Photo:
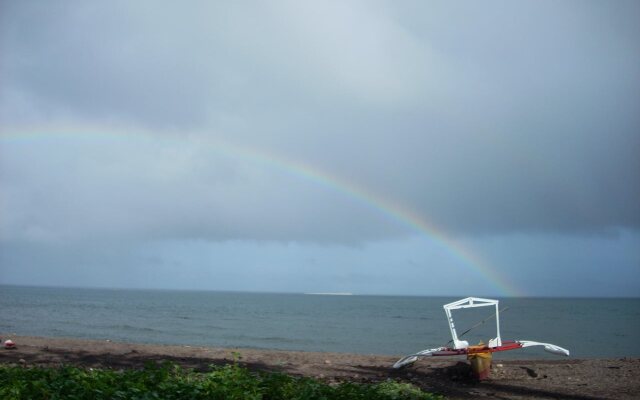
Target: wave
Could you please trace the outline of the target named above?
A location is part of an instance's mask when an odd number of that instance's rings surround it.
[[[117,324],[115,325],[111,325],[105,326],[102,328],[109,329],[122,330],[126,331],[149,332],[165,332],[164,330],[156,329],[148,327],[143,327],[135,326],[127,324]]]

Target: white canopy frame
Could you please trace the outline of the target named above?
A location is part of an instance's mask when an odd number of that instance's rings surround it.
[[[497,347],[502,345],[502,342],[500,332],[499,307],[499,301],[497,300],[488,299],[473,297],[469,297],[450,303],[443,305],[447,317],[455,350],[456,349],[463,349],[468,347],[469,343],[463,340],[459,340],[455,327],[452,315],[452,310],[461,309],[481,307],[495,307],[496,333],[496,337],[489,340],[488,347]]]

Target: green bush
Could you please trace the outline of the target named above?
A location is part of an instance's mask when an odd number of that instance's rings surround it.
[[[439,396],[424,392],[411,384],[389,381],[378,384],[366,384],[344,383],[332,386],[311,378],[299,378],[277,373],[254,373],[235,364],[222,367],[212,367],[211,372],[201,373],[185,370],[174,364],[167,363],[161,365],[149,364],[142,370],[83,369],[74,367],[44,368],[39,367],[27,368],[12,366],[0,366],[0,398],[9,400],[26,399],[142,399],[176,399],[273,400],[277,399],[324,400],[335,399],[410,400],[443,399]]]

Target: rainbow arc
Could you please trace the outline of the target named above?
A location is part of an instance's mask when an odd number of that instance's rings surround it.
[[[230,157],[238,158],[269,167],[293,176],[341,193],[356,202],[410,228],[439,246],[450,256],[469,270],[488,283],[502,296],[518,296],[521,292],[501,274],[475,254],[430,222],[423,216],[396,201],[386,198],[364,187],[336,176],[309,164],[280,155],[273,152],[211,139],[198,139],[198,146],[206,145],[208,151],[214,151]],[[27,141],[45,139],[66,138],[91,140],[95,138],[102,138],[108,140],[130,140],[134,138],[156,141],[161,140],[171,141],[192,140],[189,136],[180,139],[172,135],[160,136],[145,132],[108,131],[103,128],[89,127],[55,128],[49,127],[33,127],[27,130],[23,129],[0,132],[0,144],[4,141]]]

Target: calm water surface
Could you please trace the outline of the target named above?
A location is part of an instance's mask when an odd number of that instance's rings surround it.
[[[459,298],[371,296],[320,296],[316,295],[140,290],[84,289],[0,286],[0,333],[99,339],[132,342],[315,351],[400,355],[446,344],[450,337],[442,305]],[[640,299],[571,299],[502,298],[499,306],[509,308],[500,314],[502,339],[524,339],[550,342],[570,349],[574,358],[640,356],[640,350],[635,339],[640,329]],[[495,336],[495,320],[491,317],[492,309],[465,310],[454,315],[459,334],[485,318],[490,318],[464,338],[472,343]],[[500,358],[550,358],[557,357],[535,348],[499,353]]]

